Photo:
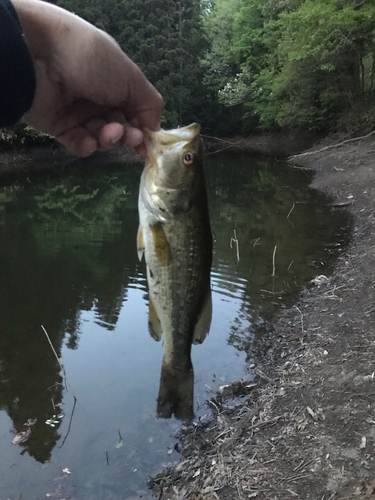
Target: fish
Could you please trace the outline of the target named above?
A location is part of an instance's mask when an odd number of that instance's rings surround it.
[[[193,399],[194,375],[191,357],[191,345],[203,343],[210,329],[212,314],[212,305],[210,275],[212,260],[212,234],[210,225],[207,192],[203,163],[203,147],[199,124],[194,123],[188,126],[172,130],[144,131],[146,149],[148,154],[140,183],[138,206],[140,223],[137,238],[137,250],[140,261],[145,256],[149,297],[149,308],[148,327],[150,335],[158,342],[163,338],[164,354],[161,371],[159,395],[157,399],[157,417],[170,418],[173,414],[178,420],[189,421],[194,417]]]

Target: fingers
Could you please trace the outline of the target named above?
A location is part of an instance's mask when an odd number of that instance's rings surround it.
[[[84,157],[89,155],[95,151],[98,147],[98,142],[91,134],[88,130],[81,126],[76,127],[71,129],[56,137],[59,142],[67,148],[70,152],[79,157]]]
[[[86,122],[83,126],[98,142],[98,146],[102,149],[108,149],[115,145],[123,138],[124,134],[124,126],[120,123],[107,123],[107,121],[99,117],[95,117]]]
[[[107,115],[111,118],[118,118],[119,122],[114,121],[109,123],[104,119],[96,117],[91,119],[84,124],[84,128],[97,140],[100,149],[112,149],[126,146],[135,147],[143,142],[143,132],[138,128],[132,126],[125,121],[125,119],[121,113],[116,111]]]
[[[57,137],[57,140],[76,156],[81,157],[88,156],[98,149],[113,149],[123,147],[124,145],[134,147],[142,156],[146,156],[147,154],[143,144],[143,135],[142,131],[129,125],[124,125],[117,123],[112,123],[108,124],[99,119],[95,125],[95,120],[91,120],[89,124],[73,128]],[[104,122],[99,126],[99,122]]]
[[[159,129],[160,116],[164,105],[162,97],[148,81],[139,68],[132,63],[135,73],[135,77],[130,79],[132,86],[128,93],[129,99],[118,107],[110,109],[104,105],[100,105],[85,99],[79,99],[59,111],[56,127],[56,131],[49,130],[69,151],[78,156],[86,156],[98,149],[112,149],[127,146],[133,147],[143,156],[147,156],[143,141],[143,127],[155,130]]]

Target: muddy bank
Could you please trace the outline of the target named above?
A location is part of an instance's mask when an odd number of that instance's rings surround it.
[[[311,288],[303,292],[296,306],[285,311],[270,328],[262,346],[263,354],[261,365],[249,367],[249,380],[254,374],[255,380],[238,382],[208,402],[214,417],[203,425],[192,424],[184,428],[181,435],[182,455],[180,463],[152,480],[150,485],[159,499],[187,499],[196,500],[256,498],[262,500],[302,499],[306,500],[375,499],[375,287],[375,138],[350,143],[319,153],[293,158],[295,168],[310,168],[317,171],[312,186],[333,195],[333,209],[349,209],[353,216],[352,243],[341,255],[333,276],[317,278]],[[235,406],[231,394],[245,398],[240,405]]]

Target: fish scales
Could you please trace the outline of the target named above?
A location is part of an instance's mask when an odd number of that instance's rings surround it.
[[[193,340],[194,327],[207,291],[209,277],[200,271],[210,263],[211,254],[206,251],[207,245],[202,240],[202,236],[208,229],[194,207],[189,212],[181,217],[177,216],[170,222],[163,225],[165,236],[168,242],[171,255],[171,263],[168,267],[161,265],[151,247],[151,255],[145,257],[148,264],[148,279],[151,297],[157,297],[154,301],[162,326],[162,330],[169,332],[164,337],[166,362],[170,362],[173,356],[180,363],[190,362],[185,352],[190,352],[190,347]]]

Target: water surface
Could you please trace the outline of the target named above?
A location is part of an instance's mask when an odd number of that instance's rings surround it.
[[[180,421],[156,419],[156,407],[163,347],[149,336],[147,329],[147,289],[144,263],[138,261],[135,243],[138,225],[137,200],[141,165],[111,164],[108,159],[101,157],[69,165],[54,173],[1,180],[0,191],[0,499],[74,498],[78,500],[148,498],[146,478],[180,458],[175,448]],[[267,158],[228,154],[218,154],[207,157],[207,176],[214,246],[212,275],[213,316],[210,334],[202,345],[193,347],[192,355],[195,374],[195,410],[198,418],[206,418],[210,413],[204,402],[219,386],[244,376],[256,337],[281,308],[292,305],[301,289],[315,276],[329,273],[347,238],[349,222],[347,215],[328,206],[326,196],[307,187],[312,175]],[[45,327],[67,374],[68,388],[64,384],[60,367],[40,325]],[[11,444],[18,432],[30,433],[25,443]],[[37,421],[33,426],[25,425],[30,419]]]

